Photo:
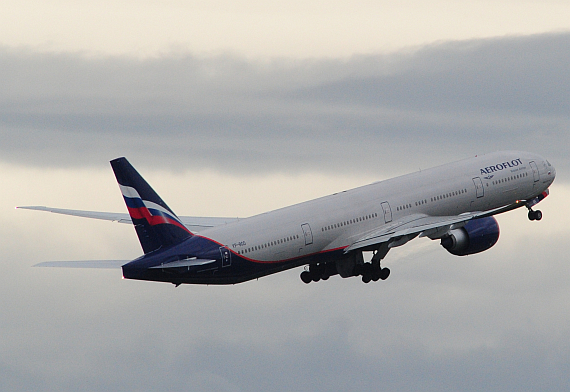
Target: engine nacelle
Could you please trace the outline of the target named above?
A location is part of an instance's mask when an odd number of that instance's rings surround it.
[[[441,245],[452,254],[459,256],[463,256],[478,253],[486,250],[495,245],[499,237],[499,227],[495,217],[490,217],[475,219],[468,221],[464,227],[457,229],[451,230],[450,233],[441,239]]]

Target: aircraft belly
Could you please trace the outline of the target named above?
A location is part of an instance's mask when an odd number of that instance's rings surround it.
[[[123,276],[127,279],[144,280],[168,282],[176,284],[188,283],[191,284],[210,284],[214,285],[233,284],[244,282],[250,280],[303,265],[310,261],[306,258],[299,258],[283,262],[273,263],[261,263],[255,262],[241,258],[234,258],[230,267],[223,268],[221,267],[203,270],[189,270],[186,268],[178,268],[162,269],[158,268],[135,270],[123,268]]]

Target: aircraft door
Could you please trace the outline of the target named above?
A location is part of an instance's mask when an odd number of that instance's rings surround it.
[[[538,182],[540,179],[539,171],[537,165],[534,161],[529,162],[529,163],[532,169],[533,173],[534,182]]]
[[[305,245],[311,245],[313,242],[313,237],[311,229],[309,224],[307,223],[301,225],[303,231],[305,243]]]
[[[476,196],[477,198],[481,198],[484,197],[484,189],[483,184],[481,178],[477,177],[476,176],[473,180],[476,190]]]
[[[224,246],[225,247],[220,247],[221,257],[221,263],[222,267],[226,267],[231,266],[231,254],[230,250],[226,247]]]
[[[382,202],[381,205],[383,211],[385,224],[386,223],[388,223],[392,221],[392,214],[390,206],[388,202]]]

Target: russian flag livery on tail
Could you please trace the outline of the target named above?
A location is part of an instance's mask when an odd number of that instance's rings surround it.
[[[193,235],[182,223],[174,213],[126,159],[122,157],[110,162],[120,188],[130,216],[145,254],[178,244]]]
[[[541,221],[542,212],[533,208],[547,196],[556,175],[554,167],[541,155],[517,151],[501,151],[471,158],[375,183],[242,219],[232,218],[178,217],[125,158],[114,159],[111,163],[129,214],[72,210],[34,206],[25,208],[133,224],[145,254],[131,261],[107,261],[77,262],[69,266],[96,267],[120,266],[126,279],[158,281],[180,284],[235,284],[300,266],[306,266],[300,277],[304,283],[317,282],[338,274],[341,278],[360,277],[364,283],[387,279],[391,271],[380,264],[392,248],[402,246],[413,239],[425,237],[438,241],[447,252],[461,257],[487,251],[499,240],[499,227],[494,215],[525,207],[530,221]],[[41,266],[63,266],[63,262],[46,262]],[[372,252],[372,258],[366,261],[362,252]]]

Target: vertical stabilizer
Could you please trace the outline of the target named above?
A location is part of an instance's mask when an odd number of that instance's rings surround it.
[[[111,161],[111,165],[114,172],[142,247],[145,254],[162,248],[178,244],[192,236],[191,232],[185,227],[174,213],[126,159],[122,157]]]

